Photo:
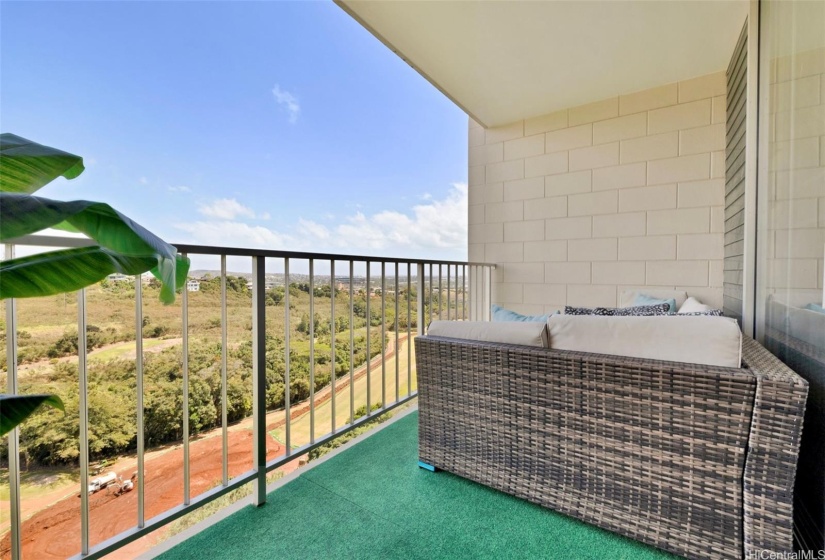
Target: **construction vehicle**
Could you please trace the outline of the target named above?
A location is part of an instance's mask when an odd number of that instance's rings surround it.
[[[117,483],[117,476],[115,472],[110,472],[102,476],[93,479],[89,482],[87,491],[90,495],[98,492],[108,487],[113,484]]]
[[[122,477],[118,476],[116,481],[113,485],[114,491],[114,496],[119,496],[130,491],[134,489],[136,478],[137,480],[137,472],[134,472],[130,478],[124,481]]]
[[[93,479],[89,483],[89,494],[94,494],[104,489],[117,482],[117,476],[114,472],[110,472]]]

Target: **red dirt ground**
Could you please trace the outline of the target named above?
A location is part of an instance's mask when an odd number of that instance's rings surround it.
[[[42,560],[62,559],[80,552],[80,499],[73,495],[36,514],[21,524],[22,558]],[[183,502],[183,451],[180,445],[156,457],[146,459],[145,516],[147,520]],[[90,496],[90,542],[94,545],[134,526],[137,514],[137,490],[118,497],[106,490]],[[190,492],[193,497],[219,484],[222,475],[221,460],[221,437],[210,437],[190,443]],[[229,431],[229,468],[230,478],[252,469],[252,432],[248,430]],[[107,558],[118,559],[133,558],[154,545],[159,539],[159,535],[153,533],[113,553]],[[283,453],[283,446],[267,435],[267,458],[271,460]],[[8,533],[0,544],[0,558],[10,558],[10,537]],[[116,470],[124,479],[128,479],[135,468]],[[297,466],[297,459],[283,468],[293,471]]]

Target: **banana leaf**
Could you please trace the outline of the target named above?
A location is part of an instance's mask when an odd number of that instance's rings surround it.
[[[64,405],[60,398],[54,395],[47,395],[43,394],[33,395],[8,395],[4,394],[0,396],[0,437],[5,435],[34,413],[38,408],[44,404],[51,406],[64,412]]]
[[[156,259],[151,256],[125,256],[104,248],[94,246],[55,251],[7,260],[0,263],[0,299],[48,296],[77,290],[100,281],[110,274],[117,272],[128,275],[137,275],[149,270],[156,265]]]
[[[51,289],[57,289],[59,284],[55,280],[74,285],[89,278],[100,276],[96,279],[79,286],[83,287],[99,280],[123,266],[122,257],[152,258],[152,264],[138,271],[131,262],[125,274],[138,274],[150,270],[162,283],[160,298],[165,304],[174,302],[176,290],[183,288],[190,261],[178,255],[176,249],[107,204],[87,201],[59,201],[17,193],[0,193],[0,242],[36,232],[49,227],[80,232],[88,236],[109,251],[85,255],[86,259],[75,267],[80,275],[78,279],[60,278],[70,266],[65,258],[73,253],[62,251],[42,254],[40,261],[25,261],[30,268],[37,262],[37,274],[47,274],[43,281],[48,283]],[[39,295],[37,290],[25,290],[21,284],[18,288],[29,295],[15,295],[0,289],[0,299],[10,297],[32,297]],[[52,262],[50,255],[61,255]],[[89,270],[95,266],[101,266],[100,270]],[[59,293],[72,290],[62,289],[53,293]],[[20,260],[5,261],[10,264]],[[24,274],[32,279],[31,273]]]
[[[0,134],[0,191],[5,192],[33,193],[59,176],[72,179],[80,175],[84,170],[83,161],[81,157],[49,147],[41,145],[10,133]]]

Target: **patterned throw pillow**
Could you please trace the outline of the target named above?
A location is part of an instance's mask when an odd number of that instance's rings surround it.
[[[667,303],[661,303],[663,304],[630,307],[624,308],[607,308],[603,307],[589,308],[565,306],[565,315],[588,315],[611,316],[644,316],[667,315],[671,306]]]
[[[694,312],[683,312],[672,315],[674,316],[723,316],[723,310],[719,309],[710,309],[706,311]]]

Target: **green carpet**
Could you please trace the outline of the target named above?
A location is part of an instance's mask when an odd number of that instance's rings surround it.
[[[267,504],[259,508],[248,507],[201,532],[159,557],[165,560],[215,558],[244,560],[307,559],[505,559],[617,559],[638,560],[675,558],[669,554],[444,472],[432,473],[417,467],[417,413],[413,413],[311,470],[269,495]]]

